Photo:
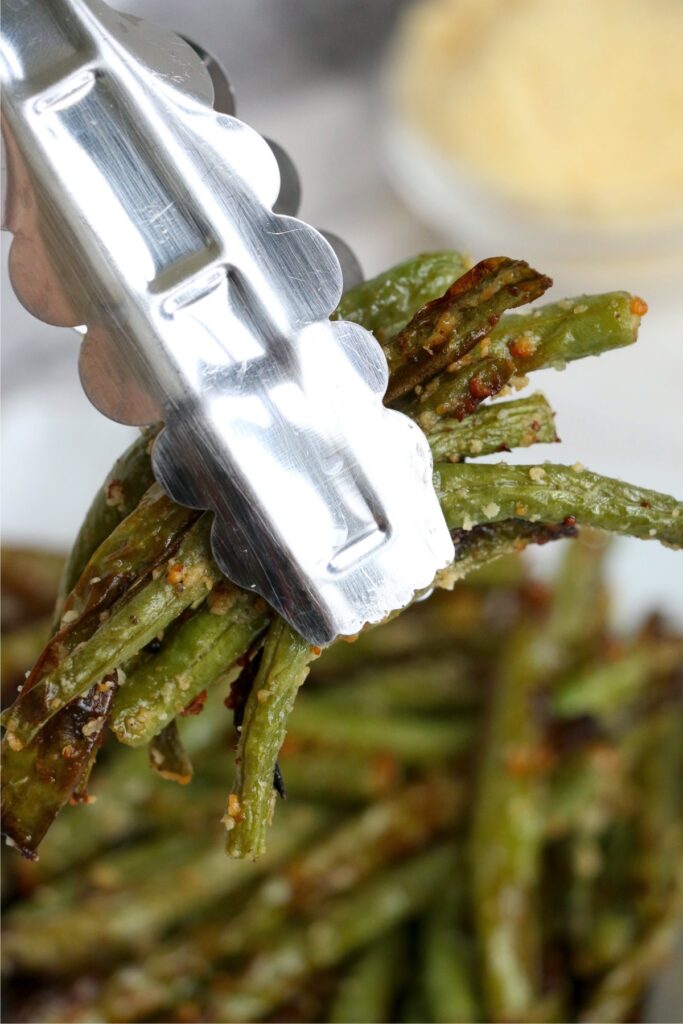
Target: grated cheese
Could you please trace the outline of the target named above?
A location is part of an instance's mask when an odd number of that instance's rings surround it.
[[[472,176],[531,208],[626,225],[660,219],[673,212],[683,219],[683,2],[676,0],[471,0],[424,0],[408,8],[398,40],[393,85],[398,112],[419,129],[439,151]]]

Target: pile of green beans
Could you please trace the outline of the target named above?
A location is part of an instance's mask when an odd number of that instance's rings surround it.
[[[175,763],[178,732],[195,774],[191,787],[169,783],[149,768],[147,752],[107,745],[86,806],[68,806],[45,838],[38,861],[4,857],[4,925],[5,1019],[18,1022],[234,1022],[279,1021],[382,1022],[623,1021],[633,1019],[683,924],[683,639],[655,617],[625,639],[613,630],[604,578],[604,536],[587,531],[567,545],[554,584],[540,584],[515,555],[485,566],[463,582],[318,660],[290,718],[282,765],[288,794],[272,827],[266,854],[255,863],[227,859],[221,849],[219,811],[236,735],[221,687],[211,688],[201,713],[186,715],[156,754]],[[286,648],[284,626],[269,635],[261,662],[271,677],[287,650],[286,665],[302,666],[301,647]]]
[[[277,764],[297,694],[319,654],[250,592],[243,592],[221,577],[209,549],[210,516],[174,504],[152,481],[149,452],[159,428],[147,430],[119,461],[91,506],[63,572],[54,629],[3,717],[3,827],[11,843],[31,858],[66,804],[87,799],[92,768],[108,733],[128,747],[149,746],[150,766],[165,778],[187,783],[193,775],[192,761],[182,744],[178,721],[200,710],[214,687],[229,695],[238,729],[235,773],[224,819],[230,856],[254,859],[265,853],[276,796],[290,770],[285,757]],[[540,297],[552,282],[522,261],[497,256],[468,269],[460,253],[444,252],[417,257],[346,294],[334,316],[354,320],[373,330],[391,369],[386,402],[413,417],[424,428],[435,456],[434,484],[455,542],[454,564],[434,581],[437,589],[455,586],[470,573],[526,546],[576,534],[579,524],[678,546],[683,545],[683,505],[669,497],[573,466],[484,464],[468,461],[477,456],[556,440],[553,415],[542,395],[482,405],[484,401],[525,385],[527,372],[633,343],[646,304],[624,292],[579,297],[520,312],[509,312]],[[390,722],[399,755],[411,764],[444,749],[465,749],[471,741],[471,724],[443,720],[420,735],[417,722],[406,730]],[[318,710],[309,705],[298,725],[312,737],[323,727]],[[346,703],[324,727],[343,733],[356,709]],[[394,641],[393,623],[371,632],[379,651]],[[324,652],[321,664],[344,662],[343,640]],[[370,750],[376,737],[356,726],[356,742]]]

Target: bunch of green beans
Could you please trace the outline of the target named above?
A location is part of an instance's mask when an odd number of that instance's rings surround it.
[[[277,814],[265,855],[254,864],[226,859],[216,839],[223,827],[217,812],[236,735],[219,687],[210,690],[201,713],[182,717],[178,731],[196,772],[192,786],[173,785],[149,770],[145,751],[106,747],[87,807],[68,807],[46,837],[38,861],[4,858],[4,925],[5,1019],[18,1022],[251,1022],[272,1020],[351,1022],[614,1021],[632,1020],[683,924],[683,707],[683,639],[654,618],[626,639],[614,633],[603,575],[605,541],[588,531],[567,545],[553,585],[538,583],[514,555],[476,572],[451,592],[442,592],[318,662],[291,716],[282,762],[289,796]],[[174,739],[158,749],[173,760]]]
[[[149,450],[159,429],[150,429],[121,458],[90,508],[62,575],[55,628],[3,719],[3,819],[6,836],[30,858],[66,804],[86,800],[93,763],[109,731],[127,747],[149,746],[151,767],[168,779],[187,783],[193,775],[192,761],[182,744],[177,721],[201,708],[213,686],[229,692],[238,728],[236,770],[224,817],[229,855],[254,859],[265,853],[275,797],[293,769],[278,760],[297,693],[319,654],[256,597],[223,579],[213,560],[209,544],[210,516],[173,504],[152,481]],[[485,260],[468,270],[459,253],[446,252],[417,257],[346,294],[335,314],[373,329],[391,370],[386,402],[414,417],[427,433],[435,457],[434,484],[455,542],[455,562],[434,581],[437,588],[451,587],[471,572],[525,546],[574,534],[578,524],[680,546],[683,542],[683,505],[668,496],[597,475],[580,466],[481,464],[465,459],[556,439],[552,412],[542,395],[482,406],[481,402],[525,383],[527,372],[633,343],[646,304],[624,292],[585,296],[518,313],[509,311],[540,297],[552,282],[522,261],[500,257]],[[456,744],[464,750],[471,741],[470,724],[443,720],[420,734],[417,721],[406,730],[390,722],[397,753],[411,764]],[[310,704],[299,717],[299,729],[315,737],[323,722],[342,736],[355,709],[345,702],[332,721]],[[393,643],[394,623],[373,632],[370,650]],[[343,641],[324,653],[321,665],[344,664]],[[376,737],[354,728],[358,748],[371,749]],[[462,645],[478,643],[469,632]]]

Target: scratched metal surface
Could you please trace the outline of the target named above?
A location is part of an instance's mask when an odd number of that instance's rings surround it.
[[[432,485],[430,448],[413,421],[382,406],[389,373],[377,341],[359,325],[328,320],[342,293],[342,270],[333,249],[321,234],[300,219],[273,212],[281,187],[276,157],[262,137],[238,119],[214,111],[212,82],[199,56],[179,37],[115,10],[98,0],[5,0],[2,25],[4,127],[10,164],[7,222],[16,239],[9,255],[12,281],[22,303],[38,318],[60,326],[87,325],[80,356],[80,378],[93,404],[112,420],[135,425],[165,423],[151,456],[156,479],[182,505],[213,511],[212,546],[219,567],[236,583],[261,595],[312,644],[325,645],[340,635],[351,635],[408,603],[452,558],[452,543]]]

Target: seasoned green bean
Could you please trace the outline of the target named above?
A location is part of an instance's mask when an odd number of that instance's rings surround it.
[[[409,321],[418,310],[427,303],[441,296],[452,283],[468,270],[468,260],[455,250],[423,254],[406,261],[351,289],[345,293],[331,319],[349,320],[360,324],[372,332],[386,351],[389,342]]]
[[[538,637],[527,624],[515,634],[503,658],[485,746],[482,752],[469,850],[473,897],[473,911],[482,965],[482,985],[491,1021],[527,1020],[531,1017],[541,987],[541,935],[538,914],[543,802],[541,739],[539,728],[530,712],[533,693],[538,686]]]
[[[176,831],[176,835],[156,837],[134,848],[115,851],[94,864],[90,880],[86,874],[76,886],[70,879],[51,888],[29,915],[19,908],[7,916],[3,950],[6,965],[50,972],[81,968],[89,964],[106,963],[111,956],[129,948],[149,948],[173,923],[231,896],[269,869],[315,832],[320,815],[317,811],[302,806],[283,809],[281,827],[274,834],[268,855],[256,865],[229,863],[216,843],[207,844],[200,830]]]
[[[184,610],[204,598],[219,577],[215,564],[207,557],[210,522],[206,515],[188,532],[176,554],[173,565],[129,599],[118,605],[87,641],[75,648],[53,672],[49,673],[21,695],[17,702],[2,717],[7,731],[4,742],[12,749],[19,750],[34,737],[40,728],[68,703],[97,683],[136,654]]]
[[[135,508],[143,494],[153,482],[149,448],[159,428],[154,426],[143,431],[141,435],[116,461],[106,480],[94,498],[77,535],[62,574],[57,602],[56,621],[61,617],[64,601],[73,588],[90,558],[96,549],[125,517]]]
[[[285,861],[258,886],[243,909],[229,919],[199,922],[179,944],[173,937],[156,949],[139,969],[140,979],[130,987],[127,967],[112,976],[101,999],[123,1016],[157,1013],[188,990],[200,985],[214,964],[253,952],[302,914],[311,916],[332,897],[347,893],[407,855],[417,851],[451,828],[462,808],[460,787],[447,780],[439,781],[435,788],[425,783],[403,789],[391,799],[370,807],[313,842],[308,850],[298,845],[294,858]],[[323,814],[320,819],[330,828],[334,820]],[[182,963],[182,977],[177,978],[177,964]],[[134,1011],[130,999],[137,999]]]
[[[269,614],[265,602],[222,582],[218,602],[206,605],[182,624],[160,653],[149,658],[130,676],[115,698],[110,725],[119,741],[134,747],[147,743],[179,713],[220,677],[239,674],[239,660],[244,656],[267,625]]]
[[[455,583],[466,578],[469,574],[494,564],[501,558],[522,552],[529,544],[545,544],[553,541],[576,536],[576,525],[568,521],[557,524],[537,522],[527,522],[516,517],[493,523],[482,523],[466,529],[452,529],[455,545],[453,564],[437,576],[437,586],[451,590]]]
[[[525,398],[503,403],[495,403],[479,408],[475,414],[460,421],[453,419],[442,419],[428,435],[429,444],[435,461],[457,462],[468,457],[476,457],[540,443],[552,443],[558,441],[555,430],[554,415],[546,399],[538,393]]]
[[[538,273],[522,261],[498,257],[482,261],[453,283],[443,295],[422,307],[408,324],[386,347],[390,378],[385,400],[390,403],[416,389],[418,394],[423,385],[449,366],[466,356],[479,340],[488,335],[503,311],[525,304],[540,296],[552,283],[550,279]]]
[[[153,484],[142,496],[138,504],[99,545],[86,564],[79,578],[65,600],[59,637],[64,635],[64,624],[74,627],[84,616],[108,607],[118,597],[140,582],[159,564],[173,555],[188,528],[200,516],[197,511],[177,505],[163,493],[157,484]]]
[[[8,844],[17,847],[26,858],[35,859],[37,849],[56,817],[76,792],[83,793],[98,750],[104,738],[103,734],[115,689],[106,685],[95,687],[50,719],[29,744],[18,750],[13,749],[5,736],[2,742],[2,825]]]
[[[513,376],[549,366],[560,368],[570,361],[631,344],[636,340],[641,318],[647,307],[642,301],[623,291],[598,295],[589,295],[549,304],[531,312],[505,315],[490,334],[464,359],[452,365],[417,396],[405,401],[400,407],[418,421],[428,433],[434,428],[440,417],[462,418],[475,410],[484,399],[497,393]]]
[[[340,897],[312,924],[291,929],[251,962],[243,974],[231,980],[225,988],[215,987],[210,1000],[209,1011],[212,1018],[227,1022],[259,1019],[285,1001],[308,975],[330,967],[392,929],[426,904],[457,866],[457,854],[453,844],[444,844],[372,879],[351,894]]]
[[[322,652],[313,648],[282,620],[276,619],[269,629],[264,648],[260,667],[247,702],[239,740],[235,787],[229,798],[225,823],[228,830],[227,849],[230,856],[256,858],[263,852],[274,794],[272,782],[278,754],[283,742],[288,718],[298,690],[307,677],[311,662]]]
[[[148,769],[146,751],[116,746],[101,759],[90,806],[68,808],[48,838],[36,866],[9,855],[2,866],[8,900],[3,949],[8,1020],[42,1021],[361,1019],[567,1021],[632,1019],[681,925],[681,791],[680,640],[663,620],[651,618],[628,641],[613,632],[604,591],[604,537],[587,531],[566,550],[553,584],[532,579],[525,566],[435,595],[379,630],[369,630],[320,661],[296,706],[280,758],[288,793],[259,866],[233,864],[214,846],[234,732],[220,686],[209,687],[202,713],[175,718],[152,742],[176,776],[186,776],[185,748],[194,765],[193,787],[170,785]],[[25,761],[69,712],[68,729],[89,720],[92,690],[57,713],[24,750],[8,753],[4,798],[12,818],[15,785],[29,804],[13,832],[31,853],[55,801],[79,796],[101,733],[79,753],[33,766]],[[94,692],[104,701],[122,695],[137,675],[170,659],[148,688],[152,697],[185,660],[192,672],[221,644],[212,624],[231,632],[239,600],[256,601],[223,581],[142,653],[120,688]],[[575,530],[515,519],[454,531],[458,556]],[[287,691],[309,656],[298,643],[275,643],[276,654],[260,678],[285,676]],[[243,688],[259,674],[253,646]],[[277,748],[286,723],[279,718],[268,742]],[[272,793],[272,759],[258,769]],[[229,702],[235,708],[246,696],[235,683]],[[317,806],[301,806],[301,794],[315,793]],[[112,718],[104,703],[97,718]]]
[[[192,781],[193,769],[192,763],[182,743],[176,719],[172,719],[159,734],[154,737],[149,745],[149,766],[162,777],[170,781],[185,785]]]
[[[435,469],[435,483],[448,524],[451,528],[470,528],[473,524],[497,522],[515,517],[530,521],[561,522],[569,518],[576,522],[611,532],[659,541],[673,547],[683,546],[683,503],[667,495],[590,472],[578,463],[572,467],[547,464],[540,466],[483,465],[469,464],[450,465],[441,463]]]

